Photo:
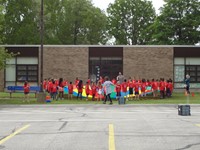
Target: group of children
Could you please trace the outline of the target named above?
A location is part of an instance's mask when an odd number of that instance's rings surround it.
[[[147,89],[149,89],[148,92],[153,93],[153,97],[157,97],[160,96],[160,98],[171,97],[173,89],[173,84],[171,79],[165,81],[163,77],[159,80],[154,80],[153,78],[150,82],[150,80],[141,79],[143,80],[132,80],[130,77],[129,80],[124,79],[124,82],[121,83],[114,78],[110,81],[113,83],[114,87],[115,90],[112,92],[116,92],[116,98],[118,99],[123,96],[124,97],[128,100],[132,100],[133,98],[138,99],[147,95]],[[64,87],[67,86],[68,88],[68,99],[72,99],[73,95],[73,91],[77,88],[77,100],[78,98],[82,99],[82,94],[85,89],[86,99],[87,101],[88,99],[90,94],[92,97],[93,101],[97,100],[99,101],[103,100],[106,96],[106,94],[104,86],[104,80],[102,77],[97,83],[93,81],[92,83],[90,79],[87,80],[85,84],[84,84],[82,80],[76,79],[73,83],[66,80],[63,80],[63,78],[58,79],[60,80],[49,79],[45,79],[43,82],[43,87],[44,91],[50,93],[50,94],[53,99],[53,100],[64,99]]]

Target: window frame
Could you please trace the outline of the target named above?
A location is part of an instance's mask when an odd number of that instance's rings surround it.
[[[38,68],[39,70],[38,65],[34,64],[17,64],[16,67],[16,82],[22,82],[26,81],[31,82],[38,82]],[[36,68],[35,70],[29,69],[30,65],[31,66],[37,67]],[[25,66],[26,69],[22,70],[24,69],[17,69],[21,66]],[[28,73],[35,71],[36,74],[35,75],[31,75]],[[24,75],[20,75],[19,73],[20,71],[22,72],[22,71],[26,73]],[[25,79],[20,79],[22,80],[17,79],[21,76],[21,77],[25,76]],[[29,80],[30,77],[35,77],[35,80]]]

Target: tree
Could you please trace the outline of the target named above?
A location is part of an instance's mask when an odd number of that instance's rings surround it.
[[[38,44],[40,40],[39,39],[39,31],[38,27],[39,19],[38,5],[39,5],[37,1],[33,0],[22,0],[18,1],[12,0],[2,0],[1,4],[4,8],[5,15],[4,34],[5,37],[4,42],[6,44]]]
[[[147,44],[149,41],[151,36],[151,32],[149,32],[148,27],[153,24],[154,20],[156,16],[155,14],[155,10],[153,7],[152,2],[145,0],[116,0],[114,4],[110,4],[109,8],[107,9],[108,15],[108,28],[109,32],[116,40],[116,44],[132,45],[139,44]]]
[[[106,15],[100,9],[93,6],[90,0],[62,0],[61,3],[61,11],[57,21],[58,28],[57,33],[58,38],[61,44],[75,44],[73,45],[82,44],[104,44],[106,40],[105,41],[106,33]]]
[[[1,45],[4,38],[3,33],[4,17],[3,8],[3,7],[4,6],[0,5],[0,43]],[[1,0],[0,0],[0,4],[1,4]]]
[[[166,3],[162,9],[161,7],[161,13],[157,18],[155,22],[150,28],[154,33],[152,37],[152,41],[151,44],[174,45],[193,45],[199,42],[200,40],[200,1],[198,0],[165,0]]]
[[[0,48],[0,70],[4,69],[6,67],[6,63],[4,63],[13,57],[17,55],[17,54],[12,53],[8,53],[8,51],[3,48]]]

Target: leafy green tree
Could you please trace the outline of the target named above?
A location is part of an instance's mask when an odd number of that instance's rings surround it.
[[[58,38],[61,44],[75,44],[73,45],[82,44],[104,44],[106,41],[106,21],[107,21],[105,13],[103,13],[100,9],[93,6],[90,0],[63,0],[60,2],[62,7],[60,9],[61,11],[57,21],[58,28],[57,33]]]
[[[34,0],[22,0],[18,1],[14,0],[2,0],[1,4],[4,8],[5,16],[4,32],[5,38],[4,43],[7,44],[38,44],[40,40],[39,41],[39,36],[38,23],[39,13],[37,9],[39,6],[38,2]]]
[[[4,6],[0,5],[0,43],[1,45],[4,38],[3,33],[4,17],[3,8],[3,7]],[[1,0],[0,0],[0,4],[1,4]]]
[[[107,9],[108,15],[108,28],[109,32],[116,40],[116,44],[134,45],[137,44],[147,44],[149,41],[151,37],[151,31],[147,30],[149,26],[153,24],[155,17],[156,17],[155,10],[153,7],[152,2],[145,0],[116,0],[114,4],[110,4],[109,8]]]
[[[61,44],[61,42],[58,37],[58,33],[60,26],[61,22],[59,22],[60,14],[62,17],[62,0],[61,1],[55,0],[47,0],[49,1],[45,1],[44,6],[45,4],[44,11],[44,40],[45,44]],[[60,21],[62,21],[61,18]]]
[[[200,1],[198,0],[165,0],[166,4],[164,6],[161,10],[161,13],[157,18],[155,22],[149,29],[153,30],[154,35],[153,33],[151,44],[174,45],[193,45],[199,42],[200,40]]]
[[[6,63],[4,63],[13,57],[17,55],[17,54],[12,53],[8,53],[8,51],[1,47],[0,48],[0,70],[4,69],[6,67]]]

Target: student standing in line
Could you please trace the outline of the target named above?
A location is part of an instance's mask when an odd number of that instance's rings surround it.
[[[97,87],[95,83],[96,82],[92,82],[91,91],[92,89],[92,101],[95,101],[95,96],[97,92]]]
[[[79,82],[78,76],[77,78],[76,76],[75,83],[74,82],[75,86],[77,86]]]
[[[98,82],[97,88],[98,94],[98,101],[101,101],[103,91],[103,87],[101,83],[102,82]]]
[[[86,84],[85,89],[86,97],[86,101],[87,101],[89,96],[90,90],[90,82],[87,81]]]
[[[80,80],[77,86],[78,91],[77,98],[78,99],[80,95],[80,99],[82,99],[83,86],[83,82],[84,81]]]
[[[22,102],[28,101],[26,102],[30,102],[29,99],[30,86],[28,82],[29,81],[25,81],[23,88],[24,88],[24,101]]]
[[[118,101],[119,102],[120,101],[121,93],[121,86],[119,81],[118,80],[115,88],[116,92],[116,98]]]
[[[64,85],[63,78],[61,78],[59,79],[58,88],[59,93],[58,98],[60,99],[64,99]]]
[[[47,79],[44,79],[43,84],[43,92],[45,93],[47,90]]]
[[[128,83],[129,89],[129,99],[130,101],[132,97],[133,99],[133,83],[131,78]]]
[[[142,79],[141,88],[141,96],[144,97],[146,96],[146,83],[145,79]]]
[[[135,96],[135,100],[137,100],[138,99],[139,101],[139,84],[137,80],[136,81],[134,85]]]
[[[164,78],[162,78],[161,77],[159,86],[160,92],[160,98],[163,99],[165,98],[165,87]]]
[[[122,88],[123,96],[126,97],[126,101],[128,101],[128,96],[127,98],[128,90],[127,92],[128,84],[126,79],[123,80],[125,81],[121,84]]]
[[[56,83],[54,80],[52,83],[51,91],[53,99],[53,100],[57,100],[56,96],[57,98],[57,89],[58,91]]]
[[[107,99],[111,100],[110,101],[110,104],[114,104],[112,102],[112,100],[110,96],[112,92],[111,86],[113,85],[114,87],[114,85],[111,81],[110,82],[108,77],[107,77],[105,77],[105,81],[103,85],[104,89],[105,87],[105,92],[106,96],[104,101],[103,104],[106,104]]]
[[[156,80],[152,79],[152,87],[153,97],[157,97],[158,89],[158,80],[154,81]]]
[[[72,99],[73,95],[73,85],[71,81],[70,84],[68,86],[68,99]]]

